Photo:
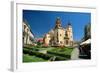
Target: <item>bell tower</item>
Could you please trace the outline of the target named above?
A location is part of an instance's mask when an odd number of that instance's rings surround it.
[[[73,45],[73,32],[72,27],[70,22],[69,21],[66,29],[66,34],[65,32],[66,35],[64,36],[68,37],[66,39],[66,45]]]
[[[62,26],[61,25],[61,21],[59,17],[57,17],[55,24],[56,24],[54,30],[54,42],[56,46],[59,46],[64,45],[64,38],[65,34],[64,36],[65,32]]]
[[[61,27],[61,21],[59,17],[58,16],[56,20],[56,24],[55,28],[57,28]]]

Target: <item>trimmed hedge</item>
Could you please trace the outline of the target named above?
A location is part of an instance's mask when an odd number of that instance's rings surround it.
[[[39,51],[39,49],[38,49],[34,47],[35,48],[31,47],[24,47],[24,49],[32,50],[37,51]]]
[[[41,57],[45,59],[48,59],[53,56],[50,55],[41,53],[33,50],[23,49],[23,53],[25,54],[34,55],[38,57]]]
[[[52,54],[44,54],[33,50],[23,49],[23,53],[25,54],[34,55],[41,58],[48,60],[51,58],[53,58],[55,55],[55,58],[56,56],[55,61],[68,60],[68,58],[63,57]]]
[[[48,50],[47,53],[49,54],[53,54],[53,55],[65,57],[70,59],[71,57],[71,53],[73,49],[74,48],[62,48],[64,49],[59,48],[55,48],[55,49]]]
[[[60,53],[55,52],[47,51],[47,53],[52,54],[58,56],[60,56],[65,57],[70,59],[71,57],[71,55],[68,55]]]

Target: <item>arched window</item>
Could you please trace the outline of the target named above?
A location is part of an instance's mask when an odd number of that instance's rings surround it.
[[[24,31],[26,27],[26,26],[25,24],[24,27]]]

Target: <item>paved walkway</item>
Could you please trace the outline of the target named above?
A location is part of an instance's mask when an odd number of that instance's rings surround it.
[[[72,51],[71,56],[72,61],[73,60],[75,60],[79,59],[79,49],[77,47]]]

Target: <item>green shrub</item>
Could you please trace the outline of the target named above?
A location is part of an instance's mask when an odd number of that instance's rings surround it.
[[[66,57],[67,58],[71,58],[71,55],[67,55],[64,53],[55,52],[47,51],[47,53],[52,54],[58,56]]]
[[[71,53],[73,49],[74,48],[64,48],[62,49],[58,47],[59,48],[55,48],[47,51],[48,54],[53,54],[53,55],[65,57],[70,59],[71,57]]]
[[[23,49],[23,53],[25,54],[28,54],[29,52],[29,50],[27,49]]]
[[[23,49],[23,53],[25,54],[34,55],[38,57],[41,57],[45,59],[48,59],[53,56],[50,55],[41,53],[33,50]]]
[[[71,55],[67,54],[69,53],[66,54],[66,49],[54,49],[47,51],[47,54],[41,53],[35,50],[32,50],[24,48],[23,51],[24,54],[28,54],[34,56],[36,56],[42,58],[46,60],[49,60],[51,58],[56,57],[55,60],[56,61],[66,60],[70,59]],[[34,48],[33,47],[33,49],[34,49]]]

